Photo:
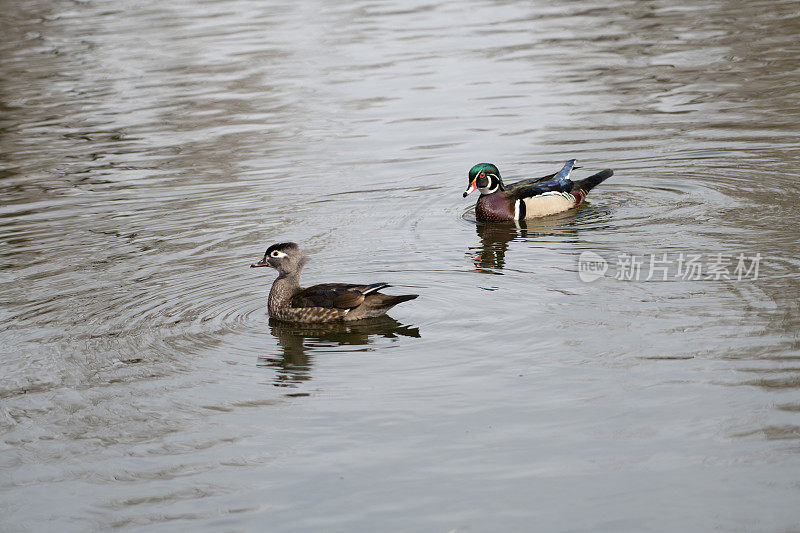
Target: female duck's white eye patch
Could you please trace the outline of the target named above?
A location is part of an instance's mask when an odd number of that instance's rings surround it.
[[[275,250],[270,254],[272,257],[279,258],[286,257],[286,254],[277,250]]]

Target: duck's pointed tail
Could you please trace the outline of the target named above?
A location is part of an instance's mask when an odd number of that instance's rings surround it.
[[[389,295],[375,292],[366,296],[360,312],[359,318],[368,318],[380,316],[387,312],[391,308],[403,302],[417,298],[417,294],[403,295]]]
[[[419,296],[415,294],[410,294],[408,295],[399,295],[395,296],[391,295],[380,295],[384,297],[383,298],[380,304],[388,308],[392,307],[403,302],[414,299]]]
[[[574,187],[581,190],[585,193],[587,193],[596,186],[610,177],[615,173],[610,169],[606,169],[597,173],[582,180],[574,181]]]

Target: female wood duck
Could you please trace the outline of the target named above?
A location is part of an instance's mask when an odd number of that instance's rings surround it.
[[[479,163],[472,167],[468,175],[469,186],[463,194],[464,198],[477,189],[481,192],[475,210],[477,219],[481,221],[503,221],[520,220],[551,215],[577,206],[582,203],[590,190],[614,174],[609,168],[582,180],[574,182],[569,178],[577,160],[568,160],[560,172],[539,178],[530,178],[505,186],[496,165],[489,163]]]
[[[390,286],[386,283],[376,283],[364,285],[331,283],[315,285],[304,289],[299,286],[299,277],[307,259],[296,243],[288,242],[271,245],[266,251],[263,259],[251,265],[251,267],[269,267],[277,269],[280,274],[273,284],[268,297],[268,314],[275,319],[294,322],[311,323],[320,323],[350,321],[384,315],[392,307],[400,303],[417,298],[417,294],[393,296],[382,294],[377,291]]]

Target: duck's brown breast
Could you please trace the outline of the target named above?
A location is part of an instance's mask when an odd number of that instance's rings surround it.
[[[479,220],[486,221],[508,221],[514,219],[514,208],[505,195],[499,192],[487,195],[482,195],[478,200],[476,206],[476,216]]]

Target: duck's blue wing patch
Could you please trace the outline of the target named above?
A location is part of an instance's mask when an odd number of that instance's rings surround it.
[[[576,160],[573,159],[566,162],[563,168],[550,179],[546,181],[537,182],[521,189],[518,193],[519,197],[530,197],[540,195],[549,192],[571,192],[574,186],[573,182],[569,177],[574,167]]]

